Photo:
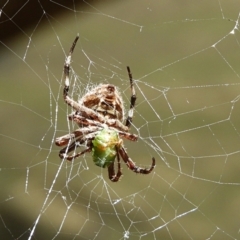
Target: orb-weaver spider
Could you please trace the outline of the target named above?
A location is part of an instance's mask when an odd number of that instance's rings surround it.
[[[70,161],[88,152],[92,152],[93,161],[96,165],[104,168],[108,166],[108,171],[109,179],[114,182],[117,182],[122,175],[120,163],[120,156],[126,164],[129,169],[136,173],[148,174],[155,168],[155,158],[152,158],[152,164],[149,169],[137,167],[128,155],[123,145],[122,137],[132,141],[137,141],[138,136],[128,132],[130,126],[131,126],[136,99],[136,95],[133,83],[132,75],[129,66],[127,69],[130,81],[131,94],[130,103],[130,109],[124,125],[124,108],[122,98],[116,86],[109,84],[100,84],[87,93],[77,102],[69,97],[69,77],[71,57],[79,37],[78,35],[74,41],[64,64],[64,80],[65,84],[63,92],[63,97],[65,102],[75,110],[67,117],[78,124],[79,128],[71,133],[57,138],[55,142],[57,146],[66,146],[59,153],[60,158],[65,159]],[[86,144],[87,148],[80,152],[70,156],[68,154],[84,143]],[[117,174],[115,174],[114,163],[117,156],[118,165]]]

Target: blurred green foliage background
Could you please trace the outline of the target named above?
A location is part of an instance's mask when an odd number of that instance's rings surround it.
[[[6,34],[0,36],[1,60],[1,86],[0,90],[1,120],[0,138],[1,146],[0,180],[2,184],[0,194],[0,230],[2,239],[27,239],[33,234],[32,239],[106,239],[147,239],[239,239],[240,167],[239,159],[240,153],[240,48],[239,19],[240,1],[132,1],[75,1],[67,6],[65,1],[43,3],[39,1],[23,2],[14,15],[7,15],[7,9],[13,2],[2,7],[2,25]],[[77,127],[67,122],[67,114],[71,111],[64,103],[62,96],[62,75],[64,59],[77,33],[81,36],[73,56],[71,83],[75,100],[87,91],[89,86],[101,83],[112,83],[120,88],[128,109],[130,92],[126,66],[129,65],[136,81],[137,103],[132,131],[139,135],[139,141],[135,143],[124,141],[130,156],[140,166],[149,166],[153,155],[158,163],[153,174],[140,176],[129,171],[122,163],[123,179],[115,184],[108,181],[107,170],[95,167],[90,154],[78,159],[73,164],[59,161],[58,153],[59,149],[54,143],[55,138],[67,133]],[[25,23],[18,24],[19,19],[25,19]],[[15,31],[10,31],[14,25]]]

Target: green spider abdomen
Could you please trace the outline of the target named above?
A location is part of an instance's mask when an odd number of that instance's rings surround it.
[[[105,128],[97,134],[92,143],[93,144],[92,151],[93,160],[95,164],[96,165],[103,168],[107,167],[114,162],[117,152],[117,148],[121,145],[122,141],[119,137],[118,133],[116,131]]]

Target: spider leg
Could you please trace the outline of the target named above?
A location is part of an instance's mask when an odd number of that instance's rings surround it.
[[[117,153],[118,169],[117,174],[115,174],[114,166],[114,162],[112,162],[110,166],[108,168],[109,179],[113,182],[117,182],[120,178],[122,174],[121,169],[120,161],[120,157],[117,149]]]
[[[67,57],[66,58],[64,65],[64,82],[63,97],[65,102],[74,109],[80,113],[85,117],[91,116],[94,119],[96,119],[102,122],[104,122],[105,118],[93,110],[88,108],[83,105],[79,105],[79,103],[70,98],[68,94],[69,92],[69,78],[71,59],[72,55],[75,47],[79,38],[79,36],[77,36],[74,41]]]
[[[56,140],[57,141],[58,140],[57,144],[61,144],[61,146],[66,145],[68,145],[59,151],[59,156],[61,159],[65,159],[71,161],[76,158],[82,155],[87,152],[90,152],[92,149],[92,141],[96,135],[97,133],[94,128],[82,128],[84,129],[79,129],[74,132],[73,134],[79,133],[81,135],[76,138],[76,135],[72,138],[72,134],[70,134],[63,136]],[[70,156],[68,154],[73,151],[83,143],[87,143],[86,144],[88,148],[84,150],[83,151]],[[69,144],[68,143],[72,140],[73,140],[73,142]]]
[[[74,155],[69,156],[68,153],[72,151],[76,148],[76,143],[78,142],[74,142],[68,147],[66,147],[62,149],[59,153],[59,157],[62,159],[67,159],[65,160],[71,161],[76,158],[86,153],[91,151],[92,149],[92,147],[91,146],[84,150]]]
[[[79,126],[84,125],[97,126],[101,126],[101,127],[105,126],[103,124],[110,126],[108,127],[113,127],[120,130],[120,131],[124,131],[124,132],[128,131],[128,127],[124,125],[117,119],[105,119],[102,121],[92,120],[81,115],[74,113],[73,113],[68,116],[69,120],[75,121]],[[100,119],[98,118],[98,120],[102,120]],[[93,113],[96,114],[96,112]]]
[[[75,130],[73,133],[69,134],[67,134],[63,136],[56,138],[55,143],[58,146],[64,146],[68,144],[69,142],[70,141],[75,140],[76,142],[76,139],[93,132],[95,132],[101,129],[102,128],[91,126],[90,127],[86,127],[79,129]]]
[[[152,160],[152,164],[150,168],[149,169],[145,168],[141,168],[135,165],[135,164],[132,160],[128,155],[126,151],[122,146],[120,149],[119,147],[119,153],[123,160],[126,164],[129,169],[136,173],[147,174],[152,173],[150,172],[154,169],[155,165],[155,159],[153,156]]]
[[[108,124],[110,120],[117,121],[114,119],[107,119],[105,125],[104,123],[100,123],[97,121],[85,118],[83,116],[74,114],[72,114],[68,116],[69,118],[69,120],[75,121],[79,126],[84,125],[88,125],[91,129],[94,125],[96,127],[96,131],[99,130],[104,129],[106,126],[107,125],[109,129],[116,131],[121,137],[125,137],[127,139],[131,141],[137,141],[138,137],[137,135],[129,133],[130,132],[120,131],[123,130],[115,125]],[[119,129],[121,130],[118,130]]]
[[[66,58],[64,65],[64,75],[65,85],[63,93],[64,97],[64,99],[68,96],[69,88],[69,78],[70,66],[72,54],[76,45],[77,42],[79,38],[79,36],[77,36],[74,41],[70,49],[68,56]]]
[[[55,139],[55,144],[58,146],[64,146],[68,144],[69,142],[70,141],[77,138],[77,134],[76,136],[73,132],[72,134],[67,134],[62,136]]]
[[[80,138],[72,142],[72,143],[61,150],[60,149],[59,156],[61,159],[65,159],[71,161],[76,158],[86,153],[91,151],[92,149],[92,141],[96,135],[96,132],[95,132],[88,134],[82,138]],[[83,143],[88,143],[86,144],[88,148],[80,152],[70,156],[67,154],[73,151]]]
[[[68,114],[68,119],[75,122],[80,126],[84,125],[88,126],[92,126],[103,127],[103,123],[89,119],[90,118],[86,118],[78,114],[74,113],[73,113],[69,115]]]
[[[125,138],[131,141],[137,141],[138,140],[138,136],[137,135],[126,132],[118,131],[118,132],[120,136]]]
[[[130,83],[131,93],[130,104],[130,108],[128,113],[128,117],[127,117],[125,125],[129,128],[131,126],[132,122],[132,121],[134,110],[136,99],[137,99],[135,89],[133,83],[132,74],[130,70],[130,68],[131,67],[127,66],[127,69],[129,77]]]

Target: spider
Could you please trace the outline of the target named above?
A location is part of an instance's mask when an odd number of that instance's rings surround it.
[[[77,35],[66,58],[64,65],[64,83],[63,96],[64,100],[74,111],[68,116],[69,120],[76,122],[79,127],[78,129],[69,134],[56,138],[55,142],[57,146],[65,146],[59,153],[60,158],[71,161],[76,158],[86,153],[91,152],[95,165],[103,168],[108,167],[108,171],[109,179],[113,182],[117,182],[122,175],[120,161],[120,157],[121,157],[129,169],[136,173],[148,174],[155,168],[155,158],[152,158],[152,164],[149,169],[137,167],[128,155],[123,145],[123,138],[133,141],[137,141],[138,136],[128,132],[132,122],[133,115],[136,98],[132,75],[129,67],[127,67],[128,74],[130,81],[131,94],[130,103],[130,109],[124,125],[124,110],[123,101],[119,91],[113,84],[100,84],[87,93],[77,102],[69,97],[69,80],[70,66],[72,54],[79,38]],[[76,154],[75,149],[83,144],[86,144],[86,149]],[[115,173],[114,164],[116,157],[117,159],[117,173]],[[68,154],[74,152],[72,156]]]

